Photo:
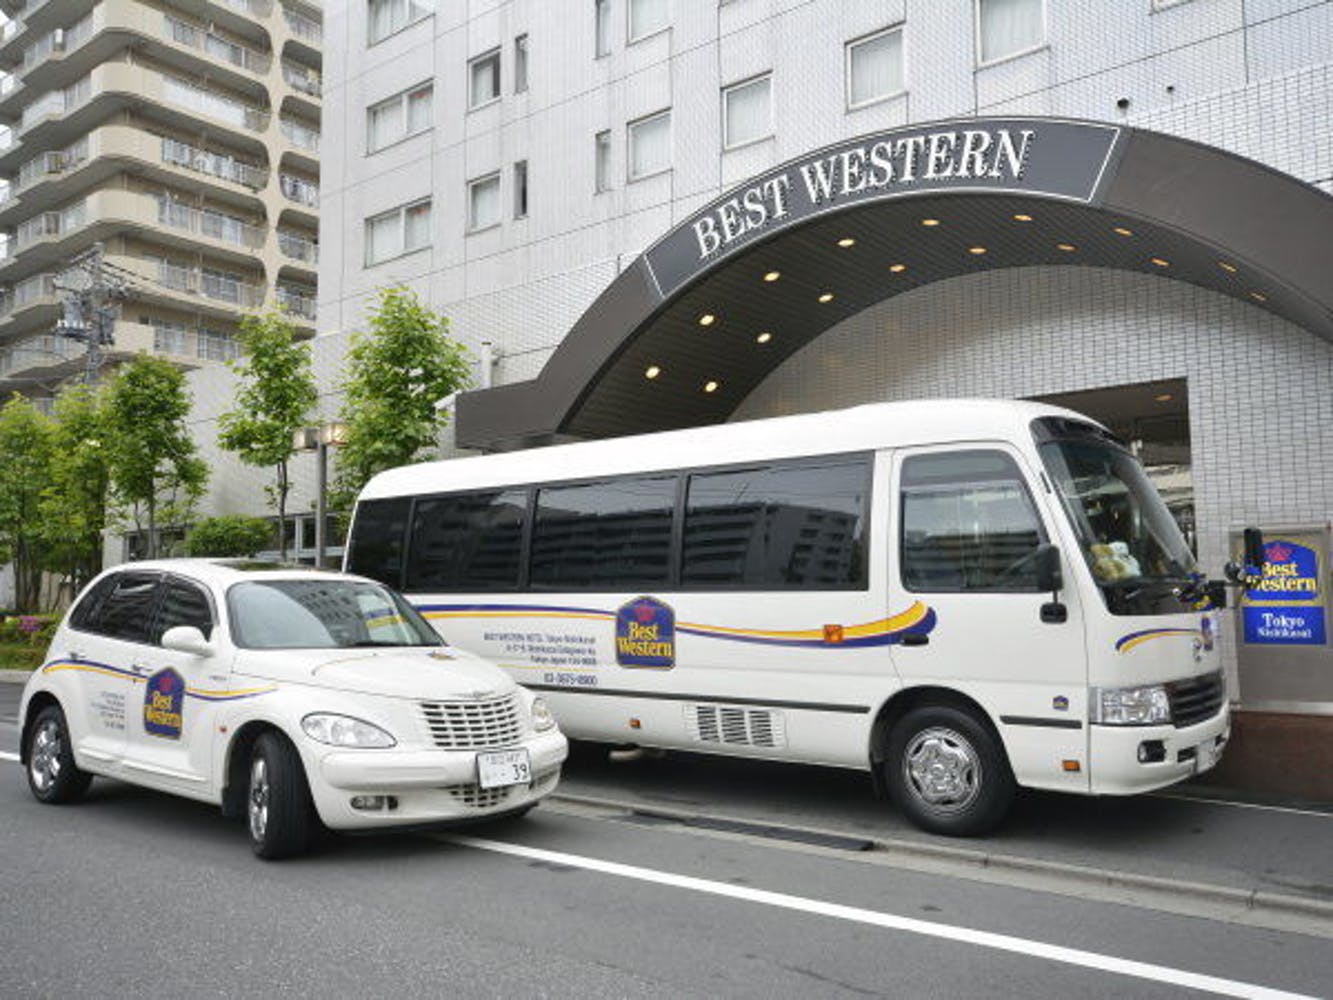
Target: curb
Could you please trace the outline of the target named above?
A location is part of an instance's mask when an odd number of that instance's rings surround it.
[[[767,828],[774,831],[799,830],[813,837],[840,839],[852,837],[870,842],[874,851],[922,861],[942,861],[983,869],[1054,876],[1074,882],[1121,889],[1163,892],[1204,902],[1234,906],[1250,911],[1264,911],[1333,921],[1333,902],[1256,889],[1252,890],[1131,873],[1122,873],[1035,858],[899,839],[868,837],[816,827],[786,827],[712,814],[708,819],[723,820],[756,829]],[[557,791],[550,798],[577,805],[623,810],[635,815],[689,823],[704,818],[701,814],[664,807],[640,805],[619,800],[568,794]]]
[[[8,683],[25,684],[34,671],[15,670],[0,670],[0,683]]]

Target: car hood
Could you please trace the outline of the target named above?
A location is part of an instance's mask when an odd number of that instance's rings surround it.
[[[245,677],[314,686],[348,692],[428,700],[476,699],[512,692],[518,685],[490,661],[451,647],[397,649],[277,650],[239,650],[232,672]]]

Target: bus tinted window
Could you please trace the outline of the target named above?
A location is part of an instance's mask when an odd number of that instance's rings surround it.
[[[402,569],[404,539],[411,502],[409,498],[361,501],[356,509],[352,533],[349,543],[348,570],[374,579],[393,587],[399,586]]]
[[[902,577],[907,589],[920,592],[1001,591],[1032,591],[1037,590],[1035,551],[1042,541],[1040,522],[1016,464],[1004,452],[969,451],[910,457],[904,461],[902,475]]]
[[[670,577],[671,535],[677,485],[676,476],[623,478],[594,484],[545,488],[538,492],[531,547],[531,584],[561,589],[601,589],[612,590],[667,585]]]
[[[865,586],[865,512],[869,492],[868,459],[858,458],[691,475],[689,483],[683,547],[682,583],[698,587],[743,586],[758,588],[857,588]]]
[[[406,589],[414,591],[452,591],[512,589],[518,587],[523,533],[527,502],[527,490],[495,490],[420,500],[415,507],[406,585]]]

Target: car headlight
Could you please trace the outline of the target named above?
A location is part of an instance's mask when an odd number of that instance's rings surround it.
[[[547,731],[556,725],[555,719],[544,700],[540,696],[533,699],[530,711],[534,730],[538,732]]]
[[[386,731],[372,724],[356,718],[332,713],[313,713],[302,718],[301,726],[306,735],[319,742],[340,747],[371,748],[388,748],[396,745],[395,739]]]
[[[1163,685],[1148,685],[1135,687],[1094,689],[1091,701],[1092,722],[1104,725],[1135,726],[1168,723],[1172,720],[1168,693]]]

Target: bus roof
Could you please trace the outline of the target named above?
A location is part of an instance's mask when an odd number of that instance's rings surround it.
[[[1040,403],[986,399],[955,399],[875,403],[839,410],[735,422],[640,435],[564,444],[511,452],[418,463],[385,471],[372,478],[362,491],[361,500],[652,471],[668,471],[712,465],[968,441],[1031,441],[1029,423],[1039,416],[1060,416],[1096,423],[1079,413]]]

